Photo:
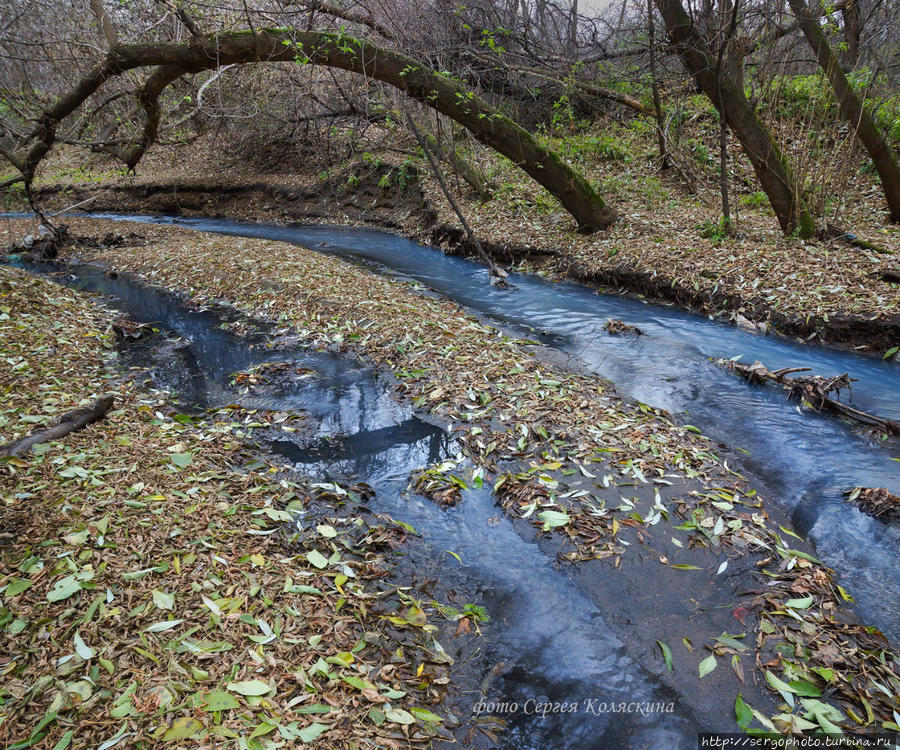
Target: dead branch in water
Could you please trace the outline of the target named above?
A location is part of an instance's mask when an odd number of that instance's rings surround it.
[[[103,418],[112,408],[114,404],[114,397],[110,395],[105,395],[88,407],[75,410],[65,413],[55,420],[54,424],[48,428],[7,444],[0,447],[0,456],[15,457],[28,452],[36,444],[45,443],[59,439],[74,431],[81,429]]]
[[[857,487],[847,493],[847,499],[868,514],[884,521],[895,521],[900,520],[900,498],[885,488],[871,488]]]
[[[719,359],[716,363],[737,373],[752,383],[774,382],[788,391],[788,399],[799,401],[818,412],[826,409],[840,414],[860,423],[875,427],[891,434],[900,434],[900,422],[882,418],[854,408],[831,397],[831,393],[838,394],[844,389],[851,390],[851,383],[856,381],[846,373],[828,378],[816,375],[800,376],[793,378],[786,378],[791,374],[811,371],[810,367],[799,367],[787,368],[771,371],[758,361],[748,365],[733,361]]]

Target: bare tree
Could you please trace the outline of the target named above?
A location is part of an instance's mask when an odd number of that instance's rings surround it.
[[[747,99],[742,87],[733,76],[716,64],[716,59],[679,0],[655,0],[665,22],[670,40],[685,65],[709,99],[714,103],[723,119],[735,134],[752,164],[760,183],[768,198],[784,233],[799,232],[802,236],[811,237],[815,224],[809,214],[785,157]]]
[[[820,27],[817,18],[804,0],[789,0],[790,5],[808,42],[815,53],[818,61],[833,89],[841,115],[854,129],[857,136],[869,154],[880,178],[893,223],[900,222],[900,170],[895,153],[889,145],[870,114],[850,84],[838,60]]]

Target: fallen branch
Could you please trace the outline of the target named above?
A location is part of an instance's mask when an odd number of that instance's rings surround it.
[[[28,452],[35,445],[60,439],[70,433],[83,428],[103,418],[113,408],[115,398],[111,395],[105,395],[97,400],[93,405],[65,413],[56,419],[53,424],[48,428],[0,447],[0,456],[11,457],[16,457]]]
[[[895,521],[900,520],[900,498],[885,488],[871,488],[857,487],[847,493],[847,499],[858,507],[864,512],[883,521]]]
[[[509,286],[507,281],[508,275],[506,271],[498,266],[486,253],[448,188],[445,182],[427,141],[408,112],[406,118],[409,125],[429,163],[442,191],[462,224],[470,241],[474,246],[480,259],[488,266],[491,285],[505,288]]]
[[[788,391],[788,399],[799,401],[818,412],[826,409],[840,414],[855,421],[877,428],[892,434],[900,434],[900,422],[882,418],[854,408],[831,397],[830,393],[839,394],[842,389],[851,390],[851,383],[856,381],[847,373],[829,378],[814,375],[786,378],[791,374],[811,371],[808,367],[783,368],[772,372],[758,361],[748,365],[729,360],[718,359],[716,363],[739,374],[751,383],[773,382],[780,385]]]

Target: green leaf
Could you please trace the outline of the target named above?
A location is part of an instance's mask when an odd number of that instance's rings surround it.
[[[195,454],[188,452],[184,453],[174,453],[170,455],[170,459],[173,464],[179,468],[185,468],[190,464]]]
[[[257,737],[263,736],[272,732],[277,726],[266,722],[262,722],[257,726],[249,736],[249,740],[250,739]]]
[[[61,601],[73,595],[81,590],[81,585],[74,575],[69,575],[57,581],[46,595],[47,600],[51,602]]]
[[[371,683],[354,676],[343,676],[342,674],[341,678],[344,682],[361,691],[368,689],[375,689],[375,686]]]
[[[186,620],[183,619],[173,619],[175,620],[161,621],[153,624],[145,628],[144,632],[153,633],[165,632],[181,624]]]
[[[565,512],[547,510],[538,514],[538,518],[543,522],[543,530],[550,530],[550,529],[563,526],[569,523],[571,519]]]
[[[753,714],[751,709],[744,701],[741,694],[738,694],[735,703],[735,707],[736,723],[742,730],[746,731],[753,719]]]
[[[793,695],[796,691],[794,688],[774,675],[771,671],[767,670],[765,672],[765,677],[770,686],[775,690],[780,693],[786,702],[792,707],[794,706],[794,699]]]
[[[403,709],[387,708],[384,712],[386,719],[391,722],[403,725],[413,724],[415,720],[412,715]]]
[[[174,605],[175,595],[156,590],[152,590],[152,597],[154,604],[158,609],[167,610],[172,610]]]
[[[900,352],[900,347],[896,346],[891,348],[886,351],[883,357],[886,360],[891,358],[899,352]]]
[[[797,695],[816,698],[821,696],[821,691],[814,685],[804,680],[798,679],[788,683]]]
[[[5,598],[11,598],[23,592],[32,585],[33,581],[21,578],[13,578],[7,586],[4,592]]]
[[[327,566],[328,562],[326,558],[322,554],[316,550],[312,550],[306,553],[306,559],[314,566],[319,569],[323,569]]]
[[[808,609],[813,603],[815,599],[811,596],[808,597],[791,599],[785,602],[785,606],[794,609]]]
[[[701,679],[715,670],[717,666],[717,662],[714,654],[710,654],[709,656],[700,661],[698,669],[699,675]]]
[[[92,658],[96,654],[84,641],[78,632],[76,631],[73,639],[76,652],[80,657],[86,661]]]
[[[198,720],[188,717],[182,717],[175,720],[170,726],[163,736],[164,741],[182,740],[192,737],[202,730],[203,726]]]
[[[74,736],[74,730],[68,730],[59,740],[53,747],[52,750],[66,750],[69,746]]]
[[[670,649],[667,644],[661,641],[657,640],[656,642],[659,646],[662,652],[667,668],[670,673],[674,671],[672,659],[672,654]]]
[[[414,708],[416,707],[410,709],[410,713],[416,718],[429,724],[443,723],[443,718],[423,708]]]
[[[204,710],[213,712],[240,708],[240,703],[236,697],[227,692],[221,691],[217,691],[211,693],[199,695],[201,700],[199,707]]]
[[[305,743],[310,744],[320,737],[323,733],[329,729],[330,726],[315,722],[299,731],[298,736],[301,741]]]
[[[246,696],[261,696],[270,692],[271,688],[269,684],[260,680],[252,680],[248,681],[231,682],[226,685],[227,690]]]

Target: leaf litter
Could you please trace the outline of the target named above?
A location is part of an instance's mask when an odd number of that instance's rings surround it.
[[[172,227],[151,227],[147,244],[124,253],[109,248],[87,254],[90,261],[104,263],[183,294],[198,306],[221,300],[292,329],[309,346],[363,354],[395,375],[398,394],[450,425],[465,454],[493,485],[504,510],[514,518],[531,519],[540,533],[563,534],[568,545],[560,558],[573,563],[600,559],[619,567],[633,545],[622,536],[625,529],[636,534],[637,542],[646,544],[656,526],[678,533],[674,553],[659,556],[660,563],[689,577],[699,571],[724,574],[728,561],[746,557],[757,573],[760,589],[739,595],[734,617],[752,618],[756,636],[754,680],[764,681],[763,669],[780,671],[788,684],[801,679],[846,709],[844,728],[892,728],[900,687],[897,653],[879,632],[857,623],[847,606],[853,599],[835,581],[834,573],[808,553],[791,547],[755,490],[717,454],[715,446],[692,425],[678,425],[666,412],[620,398],[610,383],[546,362],[522,343],[462,312],[456,305],[427,295],[403,281],[381,277],[341,261],[283,243],[199,234]],[[449,469],[439,466],[423,472],[441,498],[448,489]],[[737,691],[745,676],[739,659],[732,662]],[[79,220],[79,227],[96,232],[103,222]],[[713,657],[703,657],[700,672],[709,675]],[[767,728],[773,721],[755,709],[753,715]],[[698,550],[713,558],[699,566]],[[717,641],[708,647],[727,651],[730,647]],[[825,722],[837,714],[819,711]],[[765,648],[775,654],[764,660]]]
[[[242,741],[252,749],[315,743],[397,748],[428,743],[457,722],[441,706],[452,662],[434,638],[439,610],[422,604],[397,638],[388,618],[409,607],[407,596],[387,579],[391,557],[408,534],[389,517],[375,518],[354,507],[336,512],[326,493],[254,459],[233,410],[187,419],[170,406],[168,394],[138,387],[115,367],[115,315],[80,294],[0,265],[0,333],[7,365],[0,376],[0,437],[11,439],[102,392],[116,392],[118,408],[91,428],[35,448],[33,456],[0,460],[3,485],[0,608],[3,645],[0,661],[0,736],[5,747],[148,747]],[[362,502],[366,490],[335,488],[335,496]]]

